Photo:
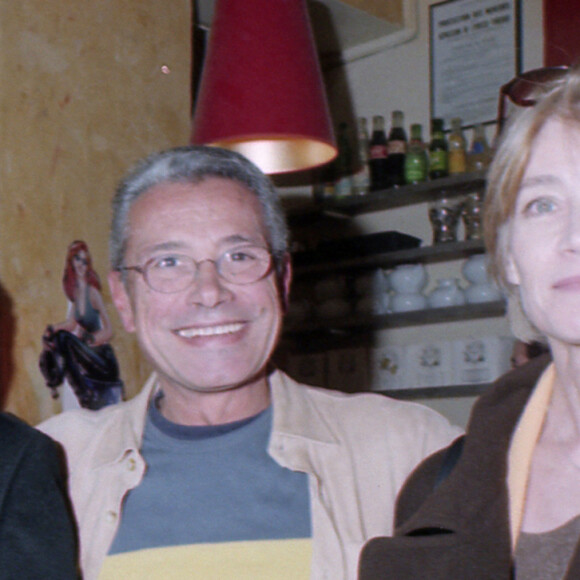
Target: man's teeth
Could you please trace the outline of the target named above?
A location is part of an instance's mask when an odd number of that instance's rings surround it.
[[[177,331],[180,336],[187,338],[202,336],[211,336],[235,333],[242,329],[243,325],[242,323],[235,323],[231,324],[208,327],[188,328]]]

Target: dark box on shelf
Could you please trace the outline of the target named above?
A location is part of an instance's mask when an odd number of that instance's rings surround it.
[[[416,248],[421,245],[422,240],[413,236],[394,231],[390,231],[333,240],[324,241],[318,244],[315,250],[295,253],[293,259],[296,265],[334,260],[353,258],[388,252]]]

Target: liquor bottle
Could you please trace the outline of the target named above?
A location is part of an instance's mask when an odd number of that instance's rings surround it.
[[[464,173],[467,169],[466,151],[467,147],[466,141],[462,131],[461,122],[461,118],[453,118],[451,121],[451,132],[448,139],[449,153],[449,175]]]
[[[388,181],[390,186],[404,185],[405,181],[404,165],[407,146],[407,137],[404,128],[404,115],[402,111],[392,111],[392,123],[387,142],[387,165]]]
[[[373,130],[369,146],[369,164],[371,179],[371,190],[378,190],[388,188],[387,159],[387,139],[384,127],[384,117],[380,115],[373,116]]]
[[[411,125],[411,138],[408,146],[404,164],[405,180],[406,184],[414,184],[426,181],[428,170],[428,161],[426,147],[422,135],[422,124],[415,123]]]
[[[474,125],[473,133],[473,137],[467,157],[467,167],[469,171],[481,171],[487,169],[491,161],[491,152],[486,137],[484,126],[481,124]]]
[[[448,144],[444,135],[444,123],[442,118],[433,118],[431,124],[431,140],[429,146],[429,176],[431,180],[448,176]]]
[[[360,117],[358,120],[358,131],[357,138],[358,150],[357,169],[353,176],[353,193],[358,196],[365,195],[369,192],[370,188],[369,148],[369,137],[366,118]]]
[[[347,123],[343,122],[339,124],[339,128],[337,141],[338,149],[338,155],[336,163],[337,171],[336,180],[334,190],[334,197],[339,198],[347,197],[353,194],[352,173],[352,151]]]

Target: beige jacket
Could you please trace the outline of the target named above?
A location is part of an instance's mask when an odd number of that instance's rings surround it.
[[[273,430],[268,451],[281,466],[309,473],[313,538],[312,580],[355,580],[360,548],[372,536],[392,534],[395,497],[406,477],[421,460],[459,435],[460,431],[432,410],[416,404],[398,401],[376,394],[351,395],[300,385],[278,370],[270,376],[273,410]],[[139,395],[130,401],[96,411],[81,410],[67,412],[52,418],[40,425],[40,429],[62,443],[66,451],[70,474],[70,491],[80,530],[81,562],[85,580],[95,580],[115,536],[125,494],[140,483],[145,471],[145,463],[139,452],[149,401],[157,381],[153,375]]]

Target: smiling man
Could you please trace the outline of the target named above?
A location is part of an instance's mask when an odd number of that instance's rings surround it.
[[[135,399],[97,412],[77,410],[51,419],[41,427],[65,446],[70,470],[71,493],[80,529],[84,580],[112,578],[287,579],[355,579],[359,548],[372,536],[391,533],[395,495],[409,473],[426,456],[450,442],[460,432],[439,415],[425,408],[375,395],[348,395],[298,384],[269,363],[281,331],[291,278],[287,228],[276,193],[269,179],[241,155],[215,148],[191,147],[168,150],[142,161],[121,184],[113,201],[110,288],[125,329],[136,334],[141,349],[156,371]]]

